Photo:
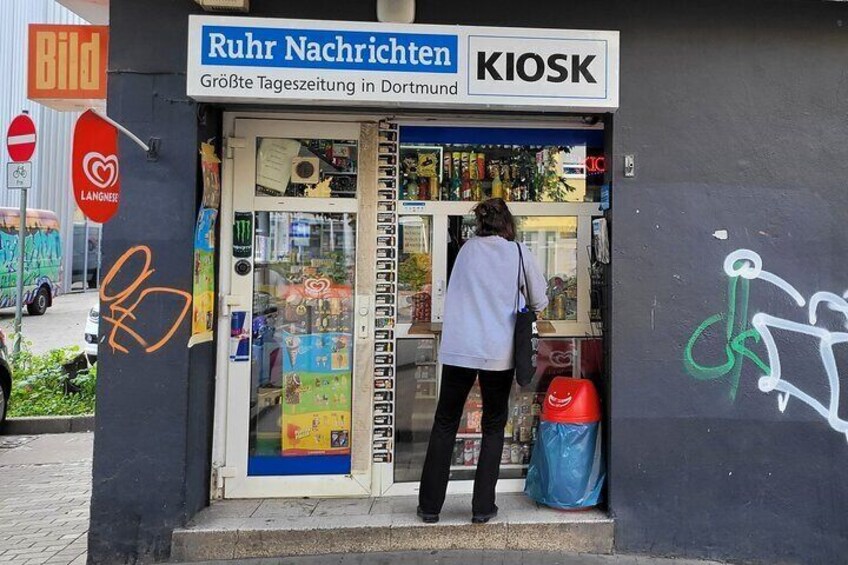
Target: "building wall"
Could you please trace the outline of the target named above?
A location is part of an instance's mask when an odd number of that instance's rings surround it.
[[[761,392],[759,376],[778,366],[753,336],[727,349],[760,312],[806,324],[806,312],[775,285],[759,279],[740,285],[730,301],[722,262],[737,248],[758,252],[765,269],[782,277],[808,299],[816,291],[844,292],[848,280],[846,214],[845,93],[844,55],[848,50],[848,8],[837,3],[767,0],[680,2],[676,1],[541,3],[526,11],[505,0],[479,4],[435,0],[418,3],[418,22],[621,30],[621,109],[614,115],[612,242],[613,247],[611,328],[609,507],[616,520],[617,551],[776,562],[839,562],[848,547],[847,489],[838,481],[848,461],[848,450],[840,415],[839,376],[824,373],[819,343],[842,337],[844,314],[820,307],[819,332],[775,331],[784,378],[837,412],[829,421],[794,396],[783,406],[775,392]],[[211,423],[211,353],[185,351],[187,329],[184,325],[166,349],[156,355],[103,353],[95,453],[90,559],[93,563],[159,559],[168,554],[170,529],[188,518],[201,505],[208,474],[208,436]],[[187,14],[196,8],[192,2],[115,0],[111,1],[110,113],[142,136],[163,136],[163,158],[152,165],[123,143],[124,195],[120,214],[105,228],[104,266],[108,269],[129,245],[150,242],[159,283],[190,288],[191,241],[198,182],[196,171],[197,106],[184,97],[184,75]],[[317,1],[298,4],[253,0],[251,15],[374,20],[374,3]],[[620,161],[625,154],[636,155],[636,178],[622,178]],[[687,360],[687,343],[704,323],[709,324]],[[835,345],[837,370],[844,366],[844,353]],[[723,325],[732,314],[729,341]]]
[[[186,13],[193,3],[159,0],[155,2],[111,2],[110,11],[110,52],[107,108],[110,116],[145,140],[155,136],[162,141],[158,161],[148,161],[146,153],[124,136],[119,137],[122,177],[121,207],[103,229],[103,278],[113,275],[106,292],[113,296],[137,281],[147,252],[154,271],[128,300],[135,302],[149,288],[168,288],[148,294],[130,322],[131,329],[152,345],[176,326],[177,330],[160,348],[152,351],[121,330],[109,341],[113,325],[102,321],[99,360],[89,554],[89,562],[107,564],[167,559],[171,532],[208,503],[210,470],[215,350],[214,341],[189,347],[191,311],[182,321],[178,316],[185,301],[175,293],[192,293],[193,243],[201,186],[198,161],[199,142],[219,135],[218,113],[205,117],[185,94],[184,43],[172,43],[173,37],[185,37]],[[117,303],[101,300],[101,314],[108,314]],[[119,259],[135,248],[137,253],[123,264]]]
[[[620,550],[782,563],[843,563],[848,545],[848,490],[841,481],[848,459],[839,372],[846,373],[846,345],[818,346],[845,336],[845,314],[818,306],[818,335],[810,335],[807,307],[814,292],[828,291],[841,296],[848,287],[846,220],[848,216],[848,151],[845,144],[847,79],[843,62],[848,43],[848,10],[844,4],[792,2],[687,2],[685,12],[669,1],[642,12],[634,5],[622,11],[622,105],[615,117],[615,180],[613,212],[612,401],[611,505],[616,518],[616,545]],[[722,267],[727,255],[743,248],[759,254],[763,268],[794,286],[807,303],[802,308],[782,289],[762,279],[737,284],[735,298],[728,298],[730,280]],[[801,323],[789,329],[774,329],[776,353],[771,355],[753,336],[728,353],[727,346],[748,328],[758,313]],[[780,396],[761,377],[780,368],[785,381],[834,412],[832,422],[793,395],[783,411]],[[621,178],[621,159],[624,154],[636,155],[636,178]],[[835,351],[836,369],[830,383],[822,360]],[[747,346],[766,368],[741,354]],[[698,337],[698,327],[715,322]],[[728,340],[729,317],[736,318]]]
[[[0,4],[0,68],[0,124],[4,138],[10,121],[23,110],[28,110],[38,130],[38,143],[33,162],[33,188],[28,191],[28,207],[52,210],[58,215],[62,232],[64,276],[62,283],[63,292],[70,289],[73,252],[73,228],[75,205],[71,186],[70,161],[72,135],[77,113],[56,111],[27,99],[27,32],[29,23],[82,24],[86,23],[53,0],[3,0]],[[0,192],[0,206],[20,207],[20,192],[6,190],[5,184]],[[4,181],[8,155],[4,147],[0,153],[0,164]]]

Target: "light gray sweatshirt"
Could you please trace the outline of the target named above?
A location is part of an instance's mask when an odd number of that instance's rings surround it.
[[[516,314],[516,296],[519,272],[519,255],[516,243],[497,236],[473,237],[463,245],[456,259],[447,290],[443,320],[443,330],[439,356],[440,363],[462,367],[499,371],[513,368],[513,342]],[[531,309],[538,312],[547,307],[546,282],[535,258],[525,245],[521,244]],[[519,299],[519,308],[523,308],[525,304],[523,293]],[[524,285],[524,274],[520,278]]]

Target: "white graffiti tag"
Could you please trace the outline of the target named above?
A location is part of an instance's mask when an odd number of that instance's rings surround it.
[[[840,380],[833,349],[835,345],[848,342],[848,332],[839,331],[835,332],[816,326],[819,308],[822,305],[845,316],[844,326],[848,329],[848,292],[841,296],[825,291],[817,292],[811,296],[808,303],[794,287],[783,279],[762,269],[762,259],[756,252],[742,248],[728,255],[724,263],[724,269],[728,276],[762,280],[771,283],[789,295],[799,307],[807,306],[807,323],[794,321],[764,313],[757,313],[752,318],[751,324],[761,336],[768,354],[770,372],[759,379],[758,386],[762,392],[778,391],[778,410],[785,411],[791,397],[797,398],[825,418],[833,430],[848,435],[848,421],[839,418]],[[830,393],[827,403],[823,403],[786,379],[782,372],[780,354],[772,332],[773,329],[781,330],[818,338],[820,359],[827,376]]]

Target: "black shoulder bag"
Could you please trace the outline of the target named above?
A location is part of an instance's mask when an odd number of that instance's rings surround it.
[[[519,254],[519,268],[515,306],[516,312],[516,320],[514,336],[514,352],[515,378],[520,387],[526,386],[532,381],[536,370],[536,348],[538,344],[538,336],[536,324],[536,313],[530,308],[531,302],[527,285],[527,277],[523,259],[523,255],[520,245],[516,242]],[[523,287],[527,306],[522,311],[519,298]],[[521,279],[522,272],[524,276],[524,286]]]

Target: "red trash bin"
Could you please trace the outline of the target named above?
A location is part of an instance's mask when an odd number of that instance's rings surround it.
[[[556,377],[549,386],[542,409],[541,420],[550,422],[570,424],[584,424],[597,422],[601,420],[601,409],[600,400],[593,384],[590,380],[565,377]]]
[[[605,478],[600,432],[601,408],[600,400],[591,380],[557,377],[550,384],[543,404],[536,444],[533,450],[525,484],[525,493],[539,503],[558,509],[579,509],[593,507],[599,503]]]

